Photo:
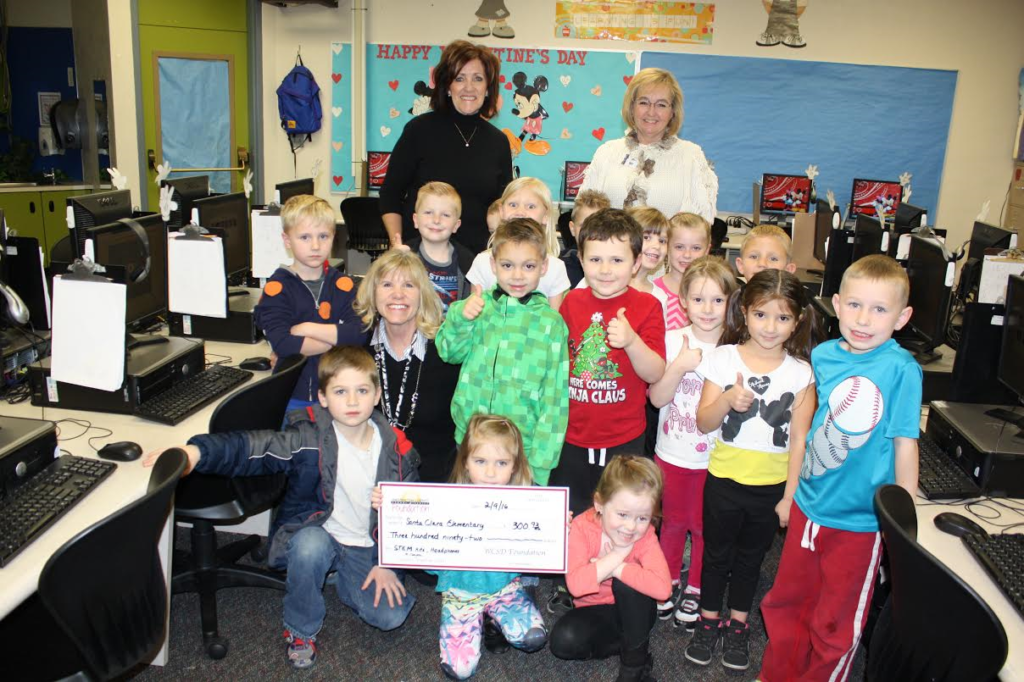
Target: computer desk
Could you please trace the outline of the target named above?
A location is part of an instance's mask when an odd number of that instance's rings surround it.
[[[945,511],[953,511],[967,516],[992,533],[998,533],[1000,528],[966,511],[962,505],[947,505],[932,503],[919,495],[916,499],[917,504],[918,542],[975,590],[978,594],[992,609],[1005,629],[1009,646],[1007,658],[998,678],[1003,681],[1024,681],[1024,620],[986,572],[970,553],[959,538],[942,532],[935,527],[933,520],[938,513]],[[1005,512],[999,523],[1011,523],[1024,518]],[[1012,500],[1018,505],[1024,508],[1024,500]],[[1020,532],[1024,529],[1017,528],[1010,532]],[[936,599],[942,599],[941,595],[936,595]]]
[[[119,463],[114,473],[77,504],[72,510],[26,548],[7,566],[0,569],[0,619],[5,617],[36,591],[42,569],[52,554],[81,531],[142,496],[147,490],[151,469],[142,467],[142,459],[133,462]],[[104,438],[96,437],[92,442],[97,449],[110,442],[136,441],[146,453],[157,449],[183,445],[194,434],[207,432],[209,421],[219,399],[174,427],[148,421],[129,415],[37,407],[26,401],[20,404],[3,406],[5,415],[54,421],[65,419],[88,420],[93,426],[109,429],[113,434]],[[265,340],[255,344],[241,344],[206,341],[205,350],[209,362],[230,358],[230,364],[235,365],[246,357],[271,355],[269,346]],[[87,439],[96,434],[95,429],[74,440],[62,440],[84,430],[73,423],[60,424],[59,447],[74,455],[95,458],[96,454]],[[170,559],[173,547],[170,518],[160,539],[160,557],[167,577],[168,591],[170,596]],[[164,665],[167,659],[167,640],[151,664]],[[267,376],[270,372],[254,372],[254,378],[234,390],[245,387],[254,380]]]

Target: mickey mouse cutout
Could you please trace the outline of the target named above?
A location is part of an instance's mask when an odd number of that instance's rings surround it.
[[[413,117],[418,116],[431,110],[431,98],[435,90],[434,75],[434,67],[429,67],[428,76],[429,82],[420,81],[416,81],[413,87],[415,98],[409,112]]]
[[[522,72],[516,72],[512,79],[516,89],[513,98],[514,106],[511,113],[524,121],[520,135],[516,137],[509,129],[502,129],[510,143],[513,157],[524,151],[534,155],[543,156],[550,152],[551,146],[548,142],[538,139],[543,127],[543,120],[550,116],[541,103],[540,94],[548,89],[548,80],[543,76],[537,76],[531,85],[527,83],[527,75]],[[527,135],[531,136],[529,140],[525,140]]]

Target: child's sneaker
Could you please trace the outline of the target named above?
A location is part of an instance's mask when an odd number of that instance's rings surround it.
[[[497,623],[493,619],[489,614],[484,614],[483,641],[486,650],[492,653],[499,654],[504,653],[509,650],[510,645]]]
[[[687,587],[682,596],[674,615],[674,627],[684,627],[688,630],[692,631],[699,616],[700,608],[700,591],[694,591],[692,587]]]
[[[289,646],[287,650],[288,660],[293,667],[300,669],[308,668],[314,664],[316,656],[316,647],[315,638],[306,639],[294,637],[289,630],[284,630],[284,637]]]
[[[660,620],[665,620],[669,619],[674,611],[682,593],[682,583],[673,584],[672,592],[668,600],[658,603],[657,610],[657,615]]]
[[[701,618],[697,620],[695,631],[684,653],[686,659],[699,665],[705,666],[710,663],[721,639],[721,619]]]
[[[562,585],[556,585],[554,588],[547,604],[547,611],[552,614],[557,616],[561,616],[574,608],[573,600],[566,587]]]
[[[733,620],[729,620],[723,626],[723,644],[722,665],[726,668],[737,671],[746,671],[749,666],[749,629],[748,624]]]

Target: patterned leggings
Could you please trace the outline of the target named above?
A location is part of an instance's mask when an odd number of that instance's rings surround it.
[[[492,594],[475,594],[456,589],[443,592],[439,639],[441,663],[447,666],[460,679],[467,679],[474,674],[481,656],[482,625],[484,613],[490,615],[511,645],[528,652],[537,651],[545,645],[547,635],[540,612],[522,588],[519,579],[515,579],[499,591]]]

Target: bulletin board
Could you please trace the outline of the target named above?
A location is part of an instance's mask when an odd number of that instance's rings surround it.
[[[957,78],[956,71],[821,62],[672,53],[643,52],[642,67],[661,67],[675,74],[684,92],[685,120],[680,136],[699,144],[715,167],[719,180],[718,212],[751,212],[751,186],[763,173],[800,174],[812,163],[819,168],[816,186],[819,199],[832,189],[840,206],[848,204],[853,178],[897,180],[904,171],[912,174],[910,203],[936,210]]]
[[[547,117],[541,120],[537,138],[542,144],[524,144],[532,140],[533,132],[526,132],[523,141],[523,149],[513,160],[521,175],[540,177],[556,197],[560,194],[564,161],[589,161],[601,142],[622,136],[621,104],[627,85],[635,70],[636,53],[585,50],[496,48],[492,51],[501,59],[501,107],[492,123],[518,139],[524,129],[524,120],[511,112],[517,108],[516,95],[535,89]],[[432,69],[439,62],[442,46],[374,44],[368,46],[366,73],[367,123],[367,151],[391,151],[409,119],[429,110],[429,93],[432,88]],[[342,168],[337,159],[332,159],[332,168]],[[339,183],[332,183],[332,189],[340,192]],[[545,90],[542,85],[541,77],[547,81]]]
[[[338,42],[331,43],[332,65],[330,88],[331,95],[329,111],[323,111],[324,117],[330,120],[330,129],[331,142],[330,161],[331,177],[329,185],[332,192],[344,192],[353,190],[351,147],[352,132],[351,119],[351,94],[352,90],[351,69],[351,44]]]

